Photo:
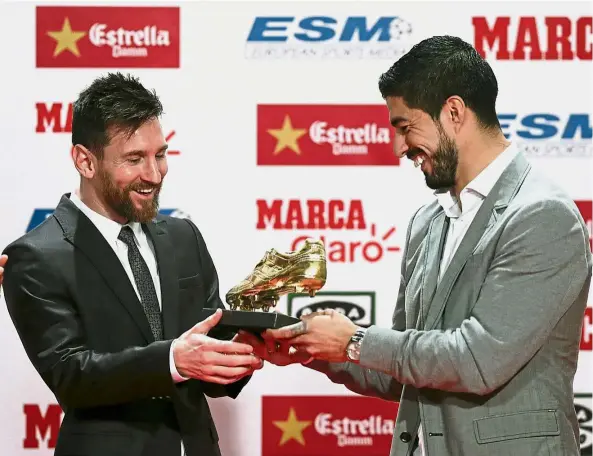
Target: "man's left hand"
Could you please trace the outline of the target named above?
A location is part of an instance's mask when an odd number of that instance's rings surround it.
[[[268,341],[280,341],[291,345],[301,352],[305,352],[316,359],[332,362],[343,362],[347,360],[346,349],[351,338],[359,327],[344,315],[332,309],[313,313],[302,317],[300,322],[285,327],[264,332],[263,337]]]

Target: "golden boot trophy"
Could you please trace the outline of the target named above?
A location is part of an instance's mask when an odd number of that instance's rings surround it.
[[[226,294],[226,300],[232,310],[223,310],[223,316],[219,324],[223,326],[228,326],[258,332],[288,325],[299,321],[298,318],[275,312],[268,312],[277,305],[279,297],[288,293],[301,293],[306,292],[312,297],[325,285],[327,272],[325,247],[321,241],[307,239],[302,247],[298,250],[285,253],[278,252],[274,249],[268,250],[249,275]],[[211,313],[216,309],[203,309]]]

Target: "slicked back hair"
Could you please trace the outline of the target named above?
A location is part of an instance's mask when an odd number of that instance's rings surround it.
[[[104,149],[109,143],[114,134],[121,133],[130,135],[142,125],[151,119],[160,117],[163,111],[162,104],[154,91],[149,91],[139,82],[138,78],[117,72],[108,74],[96,79],[86,88],[81,92],[78,98],[73,104],[72,135],[72,145],[81,144],[93,152],[98,159],[103,159]]]

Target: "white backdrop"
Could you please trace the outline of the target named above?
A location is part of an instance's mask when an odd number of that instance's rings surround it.
[[[76,9],[48,13],[59,26],[44,30],[45,22],[36,21],[35,3],[0,3],[0,41],[3,53],[0,169],[2,182],[0,247],[25,234],[36,209],[54,209],[61,195],[77,186],[77,176],[69,158],[69,132],[61,132],[52,121],[38,123],[38,104],[63,103],[62,121],[66,120],[67,106],[94,77],[118,68],[138,75],[147,87],[155,88],[165,106],[164,132],[174,132],[169,146],[180,153],[169,156],[169,172],[162,192],[161,207],[187,213],[202,231],[219,273],[222,294],[248,274],[267,249],[288,250],[295,239],[301,235],[323,236],[336,252],[341,243],[359,242],[353,261],[330,261],[325,291],[338,299],[373,311],[374,323],[388,327],[396,296],[401,252],[384,250],[380,261],[366,261],[359,249],[375,239],[384,247],[403,245],[406,225],[415,208],[433,198],[420,173],[405,161],[398,166],[362,166],[365,156],[353,157],[361,166],[341,166],[326,146],[311,143],[308,129],[314,121],[325,121],[332,127],[363,128],[366,118],[353,107],[338,109],[329,105],[378,105],[376,110],[384,109],[377,85],[378,76],[394,62],[394,49],[404,49],[433,34],[454,34],[474,44],[477,34],[471,18],[484,17],[491,26],[497,17],[509,17],[508,44],[510,52],[530,47],[516,39],[534,24],[543,54],[548,50],[546,18],[560,16],[560,28],[566,26],[571,54],[561,61],[548,51],[548,59],[498,60],[494,51],[486,53],[499,81],[498,111],[511,140],[521,143],[535,166],[551,176],[577,200],[591,228],[592,172],[591,160],[592,66],[591,4],[566,2],[538,3],[536,15],[532,3],[359,2],[303,3],[200,2],[179,4],[180,31],[180,68],[155,68],[172,50],[147,47],[149,57],[135,57],[136,68],[124,68],[106,47],[98,48],[89,40],[91,23],[102,22],[112,29],[138,30],[154,24],[163,29],[159,19],[121,9],[112,19],[104,9],[86,21]],[[334,418],[367,419],[394,419],[396,405],[372,399],[351,403],[353,394],[320,374],[298,366],[282,368],[268,366],[254,377],[237,400],[210,400],[224,456],[345,454],[388,455],[388,439],[379,436],[349,441],[335,434],[325,436],[320,415],[331,412]],[[52,433],[57,429],[49,411],[46,430],[42,419],[54,399],[27,360],[2,301],[0,307],[0,355],[5,373],[0,382],[0,441],[5,455],[52,455]],[[366,225],[363,229],[274,229],[271,223],[258,230],[257,200],[281,200],[285,210],[289,200],[315,200],[361,201]],[[335,20],[339,36],[348,17],[366,17],[370,26],[383,17],[393,17],[390,43],[377,41],[381,33],[346,36],[345,41],[298,41],[298,29],[267,31],[262,36],[288,36],[287,41],[246,43],[256,17],[294,17],[294,24],[313,15]],[[298,140],[303,166],[258,166],[258,153],[272,161],[296,153],[288,149],[274,156],[266,130],[281,128],[284,115],[257,119],[258,105],[320,105],[295,115],[294,107],[277,108],[292,118],[293,127],[304,130]],[[583,454],[591,454],[592,324],[589,307],[575,387],[583,428]],[[57,42],[46,33],[60,30],[67,15],[72,29],[87,34],[78,40],[80,58],[67,49],[55,58],[50,55]],[[45,53],[41,60],[71,67],[38,68],[37,47]],[[283,299],[277,310],[294,312],[303,305]],[[313,166],[323,153],[335,166]],[[276,58],[254,58],[272,49]],[[80,67],[99,62],[108,62],[104,68]],[[384,157],[369,144],[368,156]],[[386,116],[371,121],[388,127]],[[283,425],[292,408],[295,420]],[[299,396],[324,396],[313,400]],[[379,238],[389,232],[388,241]]]

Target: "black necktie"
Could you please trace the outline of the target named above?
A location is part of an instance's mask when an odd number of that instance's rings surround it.
[[[162,329],[161,314],[159,304],[151,274],[135,242],[134,235],[129,226],[123,226],[119,235],[117,238],[127,244],[128,248],[128,257],[129,261],[141,299],[142,304],[153,334],[156,340],[162,340]]]

